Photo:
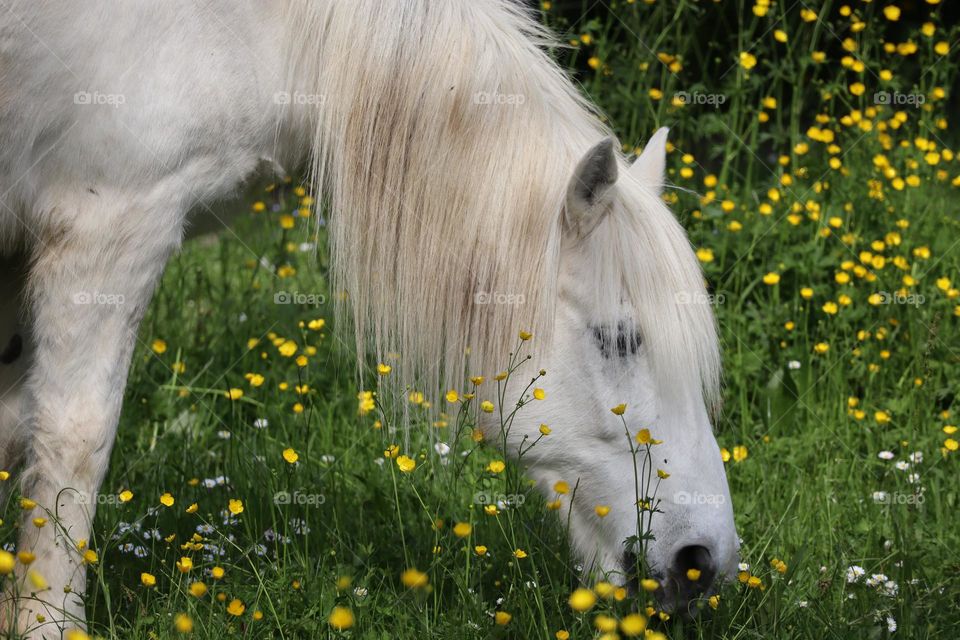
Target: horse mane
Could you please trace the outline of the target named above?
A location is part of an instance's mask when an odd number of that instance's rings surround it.
[[[550,34],[514,0],[402,0],[350,0],[293,2],[289,12],[289,84],[323,96],[311,127],[311,182],[328,202],[333,287],[347,293],[359,353],[370,348],[381,361],[395,366],[394,381],[429,393],[462,385],[465,375],[490,375],[502,369],[521,329],[534,333],[533,345],[549,345],[555,315],[563,206],[573,169],[586,150],[611,132],[545,50],[555,44]],[[639,188],[628,190],[650,220],[627,224],[628,235],[617,238],[607,251],[632,269],[638,265],[626,254],[638,254],[644,273],[620,275],[633,282],[629,297],[650,295],[650,287],[675,291],[703,291],[702,276],[684,233],[657,195]],[[719,371],[712,314],[705,305],[678,307],[674,299],[670,310],[639,307],[641,325],[671,346],[663,351],[666,372],[687,364],[684,379],[698,379],[711,395]]]

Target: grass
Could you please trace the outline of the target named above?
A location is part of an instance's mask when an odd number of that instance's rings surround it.
[[[576,25],[572,50],[562,54],[625,140],[638,140],[657,123],[676,124],[668,198],[696,244],[716,303],[726,365],[725,408],[716,436],[725,450],[746,575],[723,591],[716,610],[694,622],[651,615],[650,627],[672,638],[956,638],[960,633],[960,527],[955,440],[958,346],[957,175],[946,97],[955,74],[954,57],[938,63],[937,41],[955,41],[956,30],[940,26],[936,7],[890,21],[880,3],[857,4],[850,17],[830,2],[812,3],[820,18],[806,23],[799,9],[756,17],[748,5],[738,6],[745,19],[701,49],[683,35],[684,20],[709,20],[712,3],[637,3],[621,3]],[[529,486],[515,463],[496,473],[500,452],[473,439],[474,405],[449,404],[445,420],[405,398],[416,427],[397,432],[397,405],[370,407],[358,392],[376,389],[376,379],[356,379],[356,354],[341,341],[350,330],[335,326],[324,251],[306,245],[315,218],[288,217],[305,206],[303,190],[283,184],[250,193],[234,230],[190,242],[171,263],[141,331],[120,430],[97,515],[88,607],[92,635],[136,639],[178,637],[177,615],[190,617],[193,638],[438,637],[595,637],[646,600],[603,598],[587,613],[574,612],[567,600],[580,583],[565,544],[564,523]],[[669,103],[677,90],[727,96],[721,111]],[[924,106],[893,108],[870,101],[875,91],[888,89],[925,96]],[[9,503],[0,531],[0,543],[15,541],[16,503]],[[713,86],[683,86],[685,77],[709,83],[716,65],[734,68]],[[919,43],[916,54],[884,53],[883,41]],[[567,15],[549,8],[544,19],[561,29],[574,27]],[[675,72],[640,41],[683,62]],[[353,618],[350,631],[335,631],[327,621],[337,606],[340,625]],[[843,54],[864,62],[877,76],[841,62]],[[511,501],[492,516],[483,508],[500,496]],[[774,26],[788,32],[789,51],[772,36]],[[470,523],[467,538],[454,534],[454,523]],[[417,463],[412,472],[401,470],[400,454]],[[831,51],[825,63],[810,61],[820,48]],[[198,598],[189,589],[200,580],[209,590]],[[175,565],[184,556],[195,566],[184,574]],[[882,68],[894,71],[889,87],[879,80]],[[843,51],[846,36],[857,39],[855,52]],[[850,91],[857,80],[869,85],[859,96]],[[230,513],[231,500],[242,500],[242,513]],[[167,508],[159,498],[168,491],[176,502]],[[516,375],[536,375],[529,362]],[[848,581],[854,565],[866,574]],[[930,37],[920,24],[937,23]]]

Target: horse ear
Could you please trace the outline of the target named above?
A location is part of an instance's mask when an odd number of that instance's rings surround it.
[[[576,236],[581,238],[587,236],[600,221],[609,209],[607,205],[612,197],[612,189],[618,178],[617,158],[614,149],[615,141],[608,137],[591,148],[578,163],[568,186],[566,198],[565,217],[567,228]]]
[[[668,127],[662,127],[656,131],[644,148],[642,153],[634,162],[629,170],[630,175],[642,183],[653,188],[659,193],[662,189],[665,181],[666,147],[668,132]]]

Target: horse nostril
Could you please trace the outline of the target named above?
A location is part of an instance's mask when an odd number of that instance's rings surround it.
[[[698,545],[692,545],[681,548],[675,555],[670,573],[677,586],[677,590],[684,600],[688,601],[707,591],[712,585],[717,574],[717,566],[709,550],[705,547]]]

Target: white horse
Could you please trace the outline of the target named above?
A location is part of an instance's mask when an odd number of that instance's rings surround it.
[[[665,607],[681,607],[737,567],[738,547],[726,477],[709,418],[720,378],[717,337],[701,274],[685,235],[659,196],[665,177],[666,131],[658,131],[632,166],[626,162],[595,113],[546,53],[551,39],[514,0],[239,0],[228,3],[5,0],[0,16],[0,452],[0,469],[17,469],[23,493],[39,505],[25,515],[18,548],[37,555],[30,569],[45,577],[51,588],[19,604],[18,626],[36,625],[36,614],[45,616],[50,635],[83,622],[84,567],[75,542],[89,538],[94,499],[106,471],[138,325],[169,255],[180,247],[188,212],[210,213],[207,203],[230,194],[262,165],[293,168],[309,160],[313,185],[331,208],[330,236],[335,282],[348,291],[358,344],[379,354],[399,352],[401,380],[425,380],[428,390],[455,387],[466,371],[491,375],[514,345],[518,329],[532,330],[548,397],[511,429],[508,451],[547,422],[554,432],[525,455],[530,475],[548,496],[559,478],[579,485],[574,499],[564,495],[573,547],[586,566],[628,580],[631,549],[624,541],[637,533],[635,465],[622,422],[609,409],[624,402],[631,436],[645,426],[659,439],[653,463],[667,472],[646,555]],[[42,509],[57,516],[59,527],[26,526]],[[601,504],[612,508],[602,520],[593,511]],[[690,567],[702,571],[696,582],[686,578]],[[7,624],[16,609],[6,604]]]

